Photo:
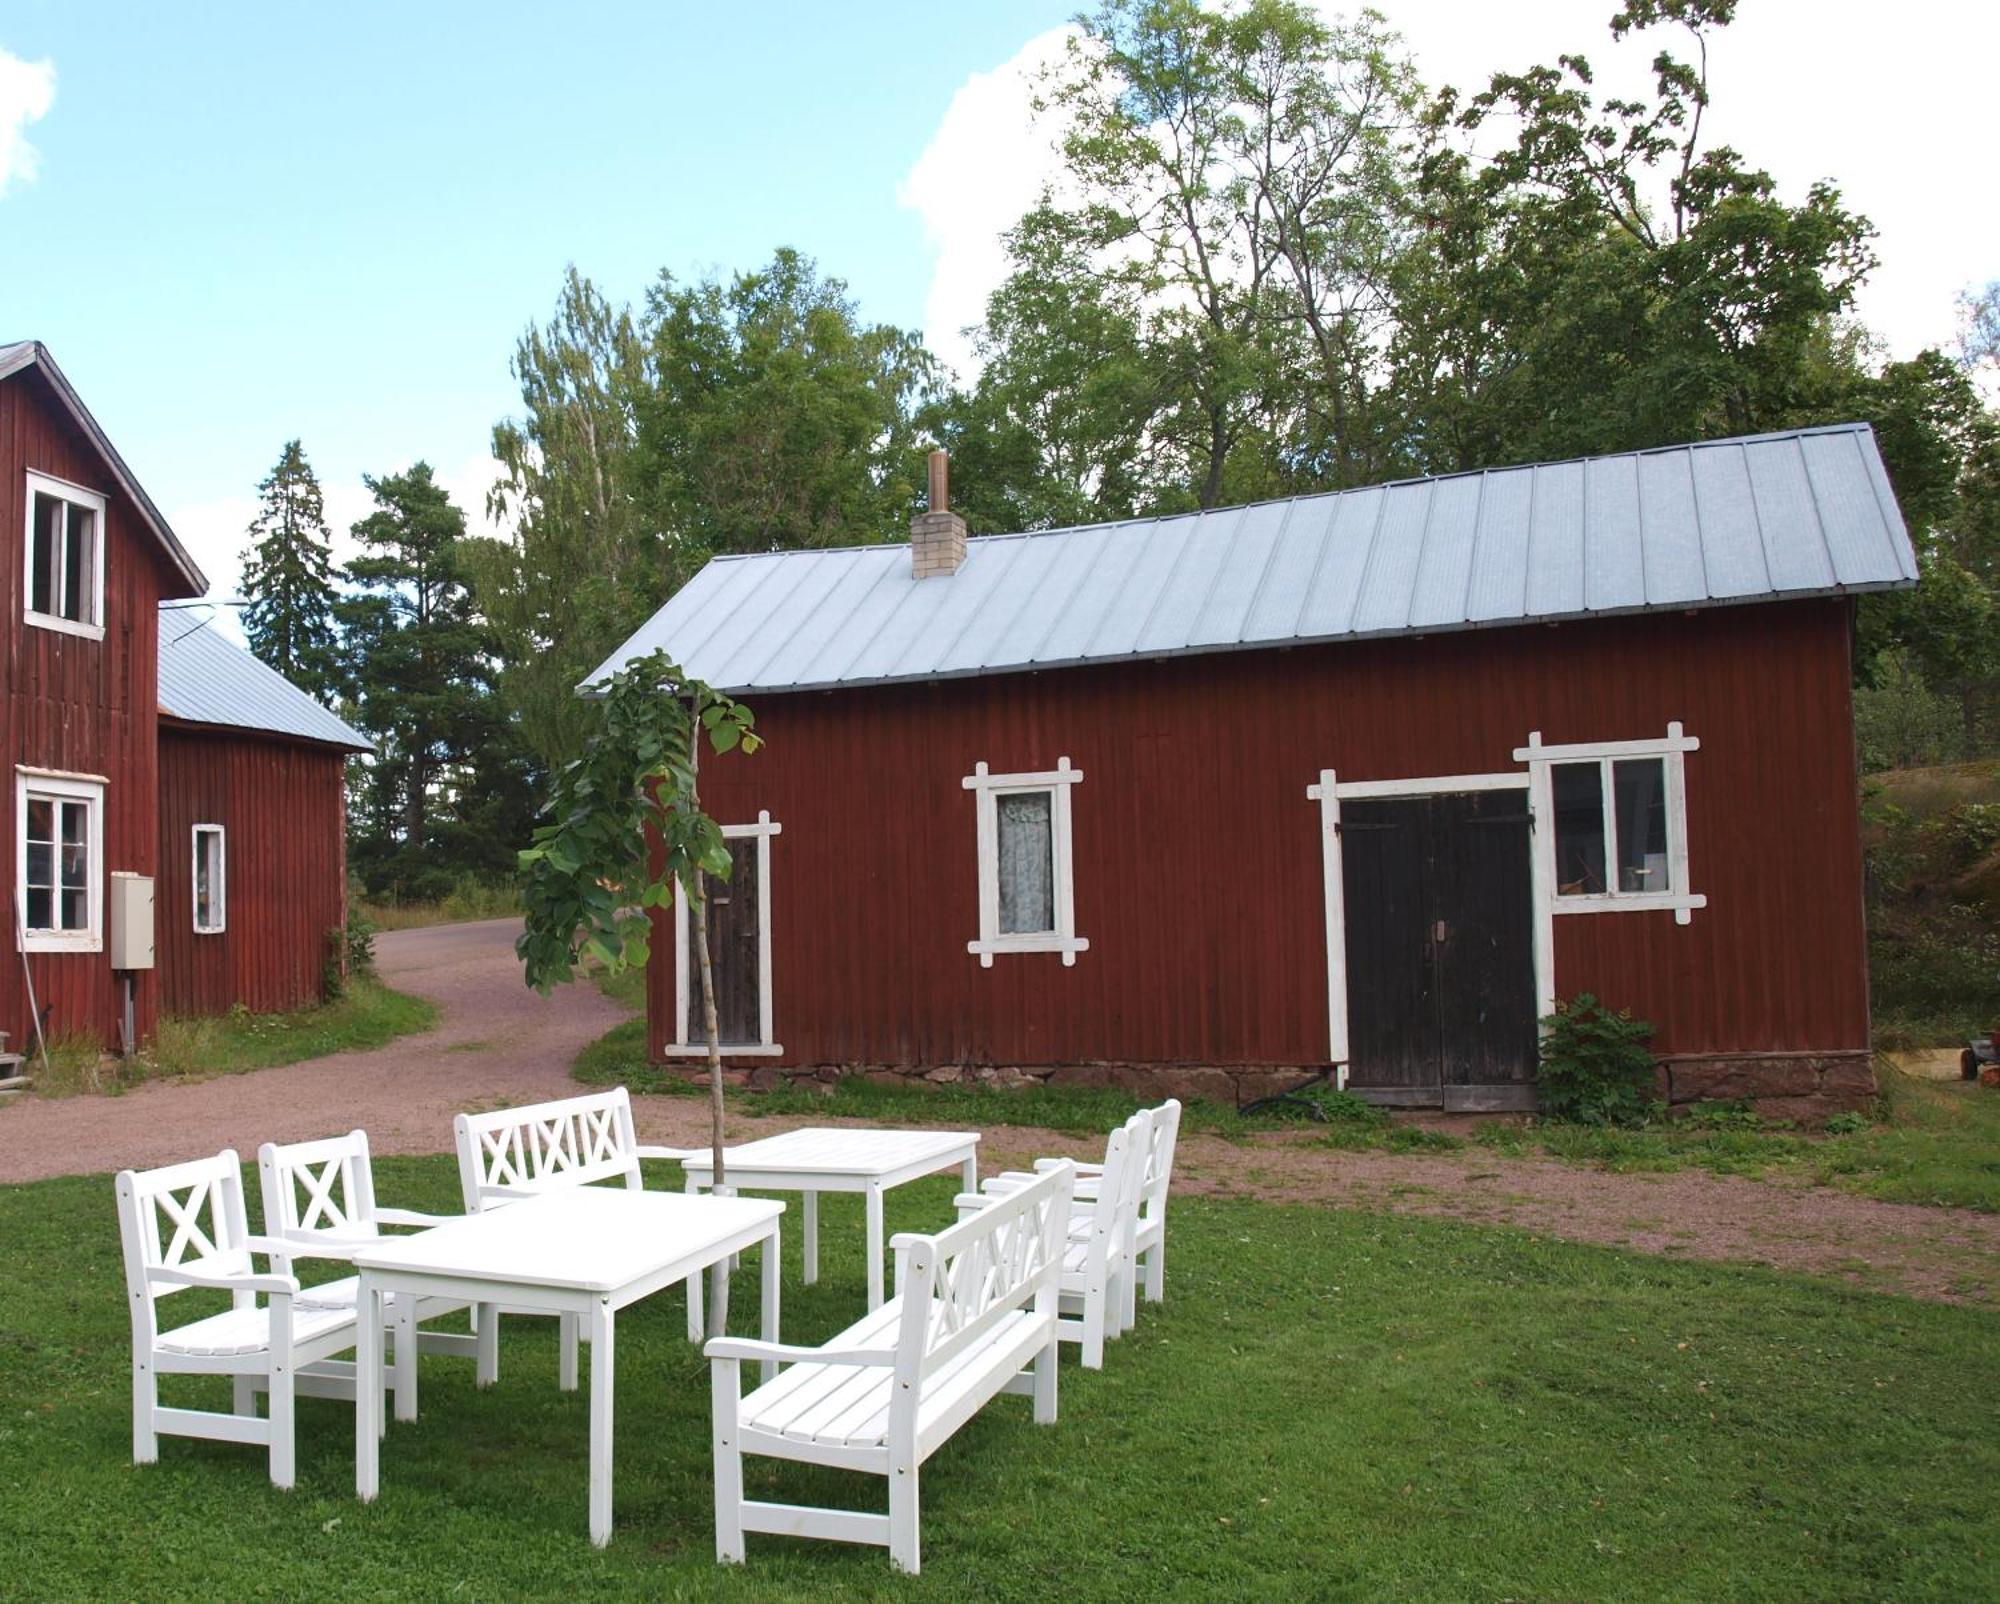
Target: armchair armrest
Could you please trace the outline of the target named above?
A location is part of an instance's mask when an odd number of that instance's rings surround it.
[[[378,1208],[375,1217],[379,1223],[401,1226],[422,1227],[432,1227],[452,1223],[464,1217],[460,1215],[441,1215],[415,1210],[392,1208]]]
[[[180,1285],[290,1297],[298,1294],[300,1285],[296,1278],[288,1275],[209,1271],[191,1269],[184,1266],[168,1267],[162,1266],[147,1271],[148,1279]]]
[[[316,1258],[340,1261],[350,1260],[354,1251],[379,1241],[376,1237],[362,1234],[346,1235],[330,1232],[310,1232],[296,1237],[246,1236],[240,1245],[254,1254],[287,1258]]]
[[[633,1150],[640,1159],[652,1159],[683,1162],[692,1157],[705,1156],[702,1150],[646,1144],[639,1144]]]
[[[704,1347],[704,1356],[711,1360],[748,1361],[771,1361],[783,1363],[811,1362],[861,1366],[891,1366],[896,1360],[896,1350],[865,1348],[834,1349],[724,1337],[710,1340]]]
[[[1100,1178],[1103,1170],[1103,1164],[1099,1162],[1078,1161],[1055,1158],[1042,1158],[1035,1161],[1035,1170],[1038,1175],[1056,1169],[1067,1163],[1074,1169],[1079,1180]]]

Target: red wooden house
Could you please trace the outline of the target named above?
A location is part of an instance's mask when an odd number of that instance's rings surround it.
[[[204,846],[161,822],[205,801],[210,770],[240,766],[287,731],[241,727],[210,732],[217,745],[193,753],[186,714],[164,735],[159,693],[162,655],[195,620],[161,604],[201,596],[207,582],[44,347],[26,342],[0,347],[0,602],[6,617],[0,667],[0,754],[11,786],[0,863],[10,902],[5,962],[0,964],[0,1029],[14,1053],[31,1043],[38,1014],[52,1036],[82,1034],[116,1046],[129,1025],[138,1041],[150,1035],[160,1010],[226,1009],[238,1001],[275,1007],[316,995],[326,936],[315,926],[307,956],[304,919],[263,921],[249,910],[265,902],[309,905],[316,921],[343,889],[337,760],[310,808],[274,786],[253,793],[261,823],[238,814],[248,841],[273,833],[316,836],[316,846],[266,873],[239,855],[232,925],[213,934],[227,980],[183,986],[158,964],[181,945],[172,893],[186,883]],[[316,709],[339,733],[321,729],[314,748],[338,751],[364,744],[347,726]],[[266,985],[266,969],[312,983]],[[221,687],[256,679],[238,663]],[[242,663],[268,674],[243,652],[227,648]]]
[[[1491,1109],[1532,1103],[1539,1016],[1584,991],[1653,1021],[1671,1099],[1742,1096],[1810,1117],[1873,1092],[1850,672],[1853,595],[1915,582],[1915,560],[1870,430],[1848,426],[1396,484],[1192,515],[970,540],[937,484],[909,544],[717,558],[604,665],[663,646],[692,673],[751,702],[767,745],[707,770],[703,793],[738,844],[714,930],[724,1029],[735,1065],[791,1075],[869,1072],[1125,1083],[1240,1100],[1327,1070],[1364,1097],[1401,1105]],[[660,934],[650,988],[651,1050],[663,1060],[696,1056],[684,915]]]

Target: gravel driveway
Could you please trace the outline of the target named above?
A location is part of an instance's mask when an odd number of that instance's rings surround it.
[[[363,1127],[377,1153],[450,1152],[453,1114],[463,1109],[530,1102],[575,1092],[568,1069],[577,1051],[624,1016],[590,984],[571,984],[544,1000],[525,986],[512,948],[519,920],[499,920],[389,932],[377,937],[378,968],[385,983],[435,1002],[441,1012],[439,1028],[374,1049],[193,1083],[152,1082],[120,1096],[20,1100],[0,1111],[0,1183],[146,1167],[188,1159],[232,1146],[248,1160],[266,1140],[301,1140]]]

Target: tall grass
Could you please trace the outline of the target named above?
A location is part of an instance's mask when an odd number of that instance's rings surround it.
[[[511,882],[498,882],[465,875],[442,898],[426,901],[405,902],[394,899],[374,900],[358,887],[351,887],[349,902],[379,930],[386,931],[520,916],[522,911],[518,888]]]

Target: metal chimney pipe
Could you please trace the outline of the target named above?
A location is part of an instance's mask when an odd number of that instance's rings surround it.
[[[949,508],[948,469],[948,452],[942,448],[935,448],[928,453],[928,486],[927,509],[932,514],[947,512]]]

